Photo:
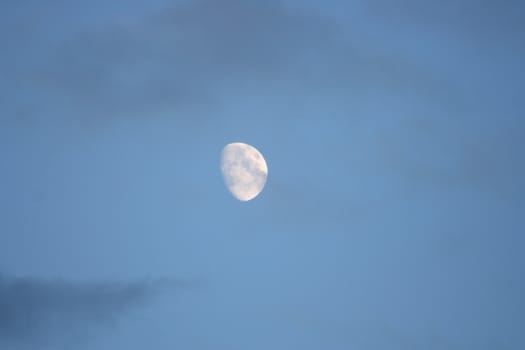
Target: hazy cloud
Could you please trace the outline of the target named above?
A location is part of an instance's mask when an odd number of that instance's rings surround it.
[[[134,21],[85,29],[34,54],[42,55],[39,66],[14,74],[19,89],[37,89],[46,97],[51,112],[71,118],[83,116],[94,120],[123,115],[150,117],[164,111],[175,113],[190,110],[192,119],[198,111],[216,109],[226,102],[225,91],[240,93],[251,91],[262,95],[271,88],[275,96],[285,93],[288,105],[302,106],[308,101],[305,96],[334,95],[341,102],[350,98],[359,104],[359,98],[370,93],[374,89],[377,93],[383,91],[410,92],[426,98],[445,100],[451,103],[457,98],[442,79],[434,75],[422,64],[413,62],[371,40],[353,25],[347,27],[327,16],[287,6],[283,1],[227,0],[220,1],[199,0],[188,2],[176,2],[158,13],[148,13]],[[26,111],[32,108],[21,101],[19,110]]]
[[[394,126],[378,130],[379,141],[372,157],[376,164],[371,161],[370,168],[378,171],[379,167],[405,181],[412,190],[417,190],[422,186],[429,186],[437,190],[469,188],[473,187],[491,194],[500,199],[521,200],[525,189],[524,179],[525,167],[520,160],[520,150],[524,144],[521,135],[525,129],[525,123],[519,120],[513,121],[502,120],[497,127],[487,128],[483,123],[483,117],[451,120],[440,120],[436,118],[423,118],[401,121]]]
[[[371,14],[378,15],[383,19],[401,21],[410,21],[404,24],[422,26],[436,30],[445,30],[474,41],[475,45],[499,45],[518,44],[523,47],[523,42],[519,40],[525,28],[524,7],[522,1],[506,1],[502,3],[496,3],[489,1],[462,0],[462,1],[447,0],[437,3],[433,1],[404,0],[394,3],[381,0],[366,1],[366,6]]]
[[[331,37],[332,23],[320,17],[287,10],[280,1],[249,1],[229,0],[220,2],[204,0],[172,5],[161,13],[147,15],[135,23],[103,27],[77,35],[60,45],[55,52],[47,57],[47,62],[36,78],[41,85],[49,88],[60,96],[60,102],[82,114],[88,113],[93,118],[118,115],[122,113],[140,114],[190,106],[194,109],[201,108],[215,102],[216,93],[234,80],[240,90],[242,85],[254,81],[263,82],[290,74],[289,70],[309,51],[313,53],[324,50]]]
[[[41,343],[52,342],[55,337],[67,341],[71,338],[78,338],[89,337],[94,330],[103,325],[111,325],[120,317],[130,309],[148,300],[171,283],[163,282],[152,282],[148,281],[125,283],[110,282],[102,283],[76,283],[58,280],[49,280],[30,278],[13,278],[2,276],[0,280],[0,343],[26,345],[35,342]]]

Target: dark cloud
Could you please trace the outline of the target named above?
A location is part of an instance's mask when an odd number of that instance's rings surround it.
[[[76,338],[88,337],[100,326],[113,324],[130,309],[146,301],[155,295],[163,288],[172,284],[166,281],[148,282],[118,283],[114,282],[100,283],[76,283],[58,280],[47,280],[31,278],[13,278],[2,276],[0,280],[0,343],[24,345],[51,342],[56,338],[67,341]]]

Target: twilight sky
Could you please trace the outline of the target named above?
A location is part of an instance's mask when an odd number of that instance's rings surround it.
[[[4,0],[0,4],[0,349],[54,349],[190,349],[275,350],[525,349],[525,93],[525,6],[520,1],[336,0],[230,0],[140,1]],[[224,187],[219,165],[222,146],[237,141],[253,144],[265,155],[270,171],[263,193],[251,202],[237,202]]]

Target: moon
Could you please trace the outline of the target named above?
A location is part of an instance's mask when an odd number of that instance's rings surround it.
[[[235,198],[243,202],[251,200],[260,194],[266,183],[268,172],[268,168],[265,160],[262,154],[254,147],[248,144],[238,142],[226,144],[222,151],[221,162],[221,169],[225,184],[228,189]]]

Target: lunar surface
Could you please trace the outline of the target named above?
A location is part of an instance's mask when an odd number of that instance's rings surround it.
[[[225,146],[222,152],[221,163],[221,170],[226,186],[235,198],[241,201],[248,201],[256,197],[263,189],[267,180],[268,170],[266,162],[262,154],[254,147],[244,143],[231,143]]]

